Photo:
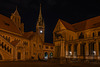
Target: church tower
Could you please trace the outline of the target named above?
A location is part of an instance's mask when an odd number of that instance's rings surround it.
[[[44,43],[45,37],[45,26],[44,21],[42,16],[41,7],[41,3],[40,5],[40,10],[38,19],[36,27],[36,32],[38,33]]]
[[[23,35],[24,32],[24,23],[21,23],[21,16],[20,16],[18,11],[16,6],[16,9],[14,13],[13,12],[10,18],[11,18],[11,19],[19,29]]]

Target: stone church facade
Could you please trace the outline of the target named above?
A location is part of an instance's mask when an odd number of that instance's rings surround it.
[[[0,61],[18,61],[23,60],[21,61],[30,60],[35,60],[44,59],[45,55],[45,51],[47,53],[47,57],[50,58],[49,55],[51,56],[50,54],[51,52],[53,56],[54,52],[54,45],[50,43],[45,43],[45,26],[41,11],[41,7],[40,5],[40,10],[38,19],[36,27],[36,32],[31,31],[27,32],[24,32],[24,23],[21,22],[21,17],[17,9],[17,7],[14,13],[13,12],[10,18],[9,18],[5,16],[0,14]],[[50,47],[50,48],[50,49],[45,48],[46,46],[49,47]],[[51,50],[51,46],[52,48]],[[47,51],[45,50],[47,49]],[[49,44],[51,45],[48,45]]]
[[[53,32],[53,42],[55,45],[55,58],[65,58],[70,59],[68,58],[75,59],[90,59],[88,60],[95,59],[100,59],[100,16],[98,16],[93,18],[92,18],[84,21],[73,24],[71,24],[67,22],[60,19],[58,21]]]

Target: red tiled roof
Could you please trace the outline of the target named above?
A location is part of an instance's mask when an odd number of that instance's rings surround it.
[[[98,17],[91,18],[84,21],[73,24],[72,25],[60,19],[60,20],[66,28],[67,29],[74,31],[77,31],[75,32],[80,31],[87,30],[88,29],[100,27],[100,16],[96,16]]]
[[[19,40],[15,40],[10,43],[14,46],[16,46],[19,42]]]
[[[5,30],[19,34],[21,34],[21,32],[20,31],[14,23],[15,22],[11,22],[13,21],[9,18],[0,14],[0,28]]]
[[[35,34],[35,32],[31,31],[29,32],[24,32],[23,37],[28,38],[26,39],[31,39]]]

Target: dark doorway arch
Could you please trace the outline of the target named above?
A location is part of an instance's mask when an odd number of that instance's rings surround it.
[[[48,60],[46,59],[48,59],[48,54],[49,53],[45,52],[44,59]]]
[[[83,35],[82,31],[79,37],[79,39],[83,39],[84,37],[84,33]]]
[[[51,51],[50,56],[50,58],[53,58],[53,53]]]
[[[2,60],[2,55],[0,53],[0,60]]]

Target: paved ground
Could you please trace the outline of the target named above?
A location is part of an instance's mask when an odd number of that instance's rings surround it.
[[[63,64],[57,63],[43,62],[38,62],[40,61],[36,62],[0,62],[0,67],[100,67],[100,64],[98,63],[67,63]]]

